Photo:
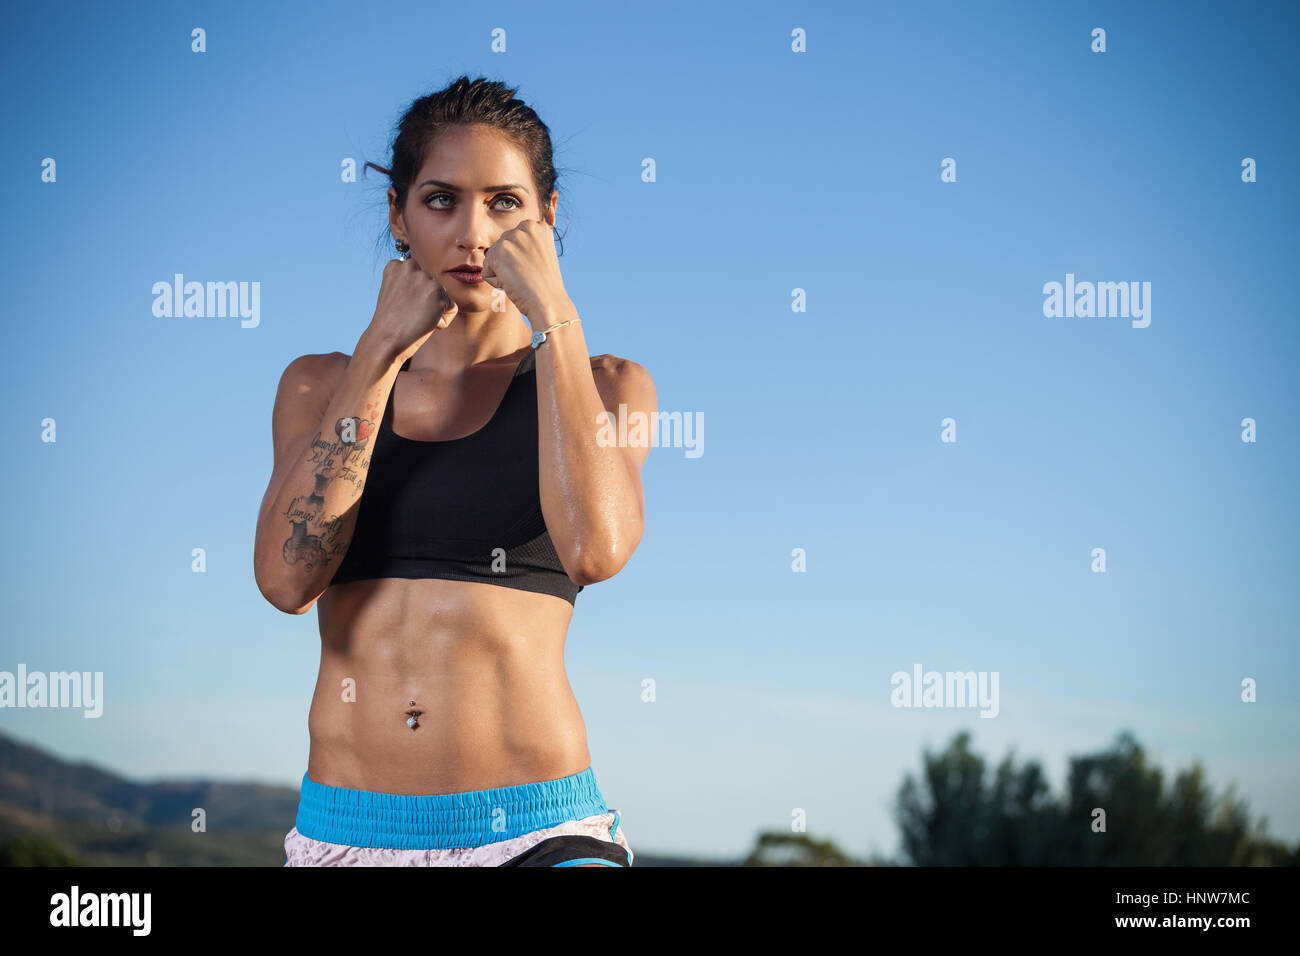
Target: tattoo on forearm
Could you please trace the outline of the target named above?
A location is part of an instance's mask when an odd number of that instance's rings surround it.
[[[292,534],[283,544],[283,558],[287,564],[301,564],[307,572],[345,553],[346,543],[340,539],[345,519],[339,514],[327,514],[324,509],[327,491],[335,481],[347,482],[356,490],[358,497],[362,493],[370,461],[370,438],[376,430],[376,422],[368,418],[350,417],[339,419],[335,426],[337,440],[327,440],[317,431],[310,444],[312,455],[310,462],[315,465],[313,490],[309,495],[295,497],[284,514],[292,526]],[[378,403],[370,403],[365,410],[374,415]]]

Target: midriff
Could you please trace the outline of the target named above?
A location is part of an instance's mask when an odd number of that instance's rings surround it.
[[[559,597],[484,583],[434,579],[383,578],[346,582],[329,587],[317,602],[322,651],[319,675],[309,715],[310,751],[307,774],[316,783],[367,791],[409,794],[440,794],[516,785],[569,776],[590,766],[584,721],[564,670],[564,643],[574,606]],[[411,699],[420,712],[416,730],[406,724]]]

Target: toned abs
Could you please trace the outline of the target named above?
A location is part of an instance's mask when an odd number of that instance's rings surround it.
[[[584,722],[564,669],[564,643],[574,606],[559,597],[484,583],[437,579],[382,578],[343,582],[328,587],[316,603],[322,645],[320,671],[309,715],[310,751],[307,775],[314,781],[333,786],[390,793],[437,794],[500,787],[568,776],[590,765]],[[401,373],[393,389],[393,431],[420,440],[444,440],[472,432],[486,422],[505,393],[513,363],[480,372],[471,387],[438,391],[410,373]],[[407,726],[410,711],[416,711],[416,727]]]

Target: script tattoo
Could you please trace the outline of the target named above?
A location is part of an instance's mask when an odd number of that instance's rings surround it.
[[[306,572],[323,565],[345,553],[348,542],[342,539],[343,515],[325,513],[326,492],[335,481],[349,482],[359,496],[363,491],[370,460],[370,439],[376,428],[376,422],[369,418],[349,417],[340,419],[335,424],[336,439],[325,439],[319,430],[310,442],[311,462],[315,466],[313,491],[308,495],[295,497],[284,514],[292,524],[292,534],[283,544],[283,558],[287,564],[301,564]],[[378,412],[378,403],[370,403],[365,410],[372,415]]]

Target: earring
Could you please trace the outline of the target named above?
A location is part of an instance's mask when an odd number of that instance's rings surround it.
[[[395,240],[395,246],[399,254],[398,258],[402,261],[407,261],[410,257],[410,246],[403,240]]]

